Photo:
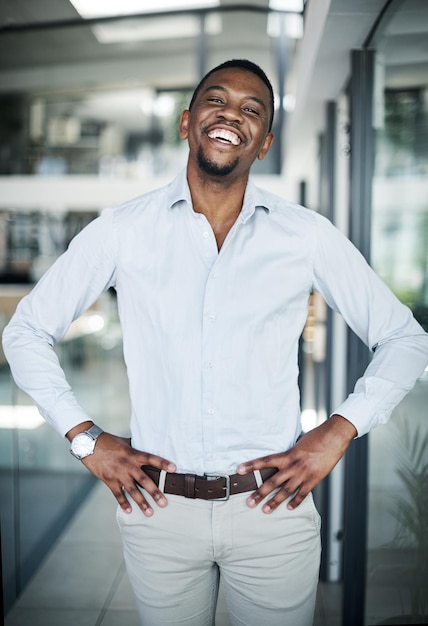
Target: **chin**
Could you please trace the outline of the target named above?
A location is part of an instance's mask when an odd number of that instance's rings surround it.
[[[198,165],[201,171],[211,176],[226,176],[232,173],[236,168],[240,159],[237,158],[230,162],[226,163],[219,163],[215,161],[208,159],[203,152],[202,148],[199,148],[197,159]]]

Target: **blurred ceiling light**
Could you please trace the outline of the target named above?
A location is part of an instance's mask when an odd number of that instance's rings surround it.
[[[269,0],[269,8],[274,10],[278,10],[298,12],[303,12],[304,4],[303,0]]]
[[[104,44],[130,42],[159,40],[179,38],[194,37],[198,35],[200,31],[200,22],[197,16],[181,16],[167,17],[145,21],[139,19],[133,20],[127,20],[105,24],[98,24],[92,27],[92,29],[98,41]],[[205,24],[205,32],[210,35],[220,34],[221,30],[221,19],[219,15],[214,14],[207,16]]]
[[[220,5],[220,0],[122,0],[119,2],[116,0],[70,0],[71,3],[83,18],[103,17],[119,15],[125,15],[141,13],[162,12],[162,11],[214,7]]]
[[[271,13],[268,15],[267,28],[267,34],[271,37],[278,37],[282,34],[292,39],[300,39],[303,35],[303,17],[299,13],[282,15],[278,13]]]

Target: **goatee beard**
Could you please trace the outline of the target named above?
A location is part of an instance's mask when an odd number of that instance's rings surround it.
[[[200,146],[198,150],[197,157],[198,164],[201,170],[205,173],[212,176],[225,176],[233,172],[237,165],[238,165],[239,159],[237,158],[233,161],[224,165],[220,165],[214,162],[207,159],[205,155],[201,146]]]

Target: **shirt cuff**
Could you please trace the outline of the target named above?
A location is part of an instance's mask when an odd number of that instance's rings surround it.
[[[354,393],[351,393],[345,401],[335,410],[333,414],[338,414],[344,417],[354,425],[358,433],[358,437],[365,435],[373,428],[388,421],[394,409],[399,403],[409,390],[391,382],[375,377],[361,378],[357,383]]]
[[[77,403],[74,405],[61,406],[61,404],[57,404],[54,411],[47,414],[39,407],[39,411],[44,418],[61,436],[65,437],[66,433],[76,426],[87,421],[94,421]]]

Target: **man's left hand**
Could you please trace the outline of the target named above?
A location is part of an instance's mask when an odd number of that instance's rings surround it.
[[[339,415],[334,415],[325,422],[302,436],[291,449],[283,453],[273,454],[240,464],[237,469],[238,474],[246,474],[252,471],[275,467],[279,471],[266,481],[247,500],[248,507],[255,507],[274,490],[279,489],[272,499],[264,504],[262,509],[264,513],[271,513],[283,502],[291,497],[287,505],[288,509],[295,509],[321,480],[329,473],[342,457],[351,442],[358,435],[355,427],[347,420]]]

